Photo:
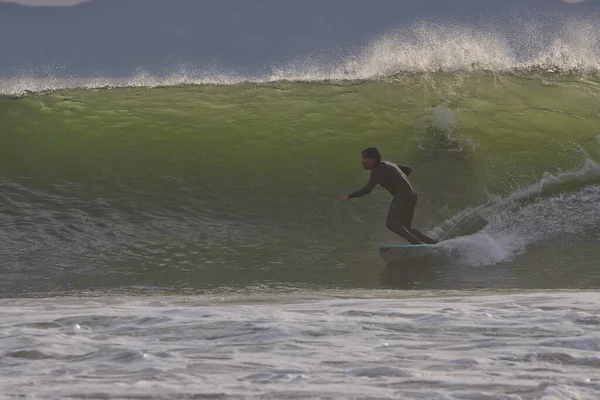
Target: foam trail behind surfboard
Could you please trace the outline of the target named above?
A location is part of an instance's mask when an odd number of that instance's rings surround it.
[[[436,245],[425,244],[413,245],[382,245],[378,246],[378,251],[381,257],[387,262],[393,262],[416,257],[420,258],[427,255],[434,255],[435,253],[434,249]]]

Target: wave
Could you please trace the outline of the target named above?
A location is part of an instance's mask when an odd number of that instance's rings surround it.
[[[154,90],[92,90],[32,95],[18,101],[0,101],[0,163],[3,168],[0,215],[4,247],[0,269],[14,292],[36,285],[37,291],[80,286],[97,288],[133,285],[184,286],[193,281],[208,287],[242,282],[247,285],[269,282],[360,282],[379,279],[366,277],[365,266],[380,261],[373,248],[388,239],[398,241],[384,226],[389,198],[383,190],[347,207],[333,206],[334,198],[365,183],[355,153],[373,142],[389,159],[411,164],[420,199],[414,225],[421,230],[437,226],[434,236],[449,239],[439,246],[462,265],[520,264],[510,271],[518,278],[529,273],[520,269],[523,258],[538,272],[547,265],[540,257],[553,257],[567,239],[596,250],[600,197],[598,87],[559,77],[559,84],[476,74],[449,76],[437,73],[416,78],[343,86],[295,84],[260,87],[251,86]],[[591,252],[579,263],[579,278],[587,279],[599,254]]]
[[[600,223],[600,165],[588,157],[581,168],[557,174],[546,173],[539,182],[519,189],[504,197],[496,197],[486,204],[460,212],[434,229],[432,234],[447,240],[440,244],[441,249],[448,253],[457,261],[463,264],[474,266],[483,266],[508,262],[526,253],[528,246],[551,243],[556,241],[560,244],[568,243],[586,236],[581,234],[595,229]],[[476,232],[471,235],[466,232]]]
[[[532,20],[520,21],[509,26],[469,26],[462,24],[423,22],[388,32],[375,38],[364,47],[350,50],[333,50],[299,57],[290,62],[270,66],[265,74],[247,74],[233,69],[229,71],[213,68],[201,68],[191,65],[180,65],[168,67],[159,72],[151,72],[142,66],[129,77],[89,77],[65,76],[60,66],[33,67],[18,72],[0,81],[0,95],[19,96],[29,92],[39,92],[74,88],[139,87],[164,87],[186,85],[236,85],[245,83],[306,82],[323,82],[327,83],[364,81],[386,78],[408,73],[457,72],[521,73],[544,72],[585,76],[595,81],[600,81],[600,23],[592,17],[586,19],[570,17],[550,27],[545,23]]]
[[[509,72],[531,70],[572,72],[594,74],[600,72],[600,24],[595,20],[567,19],[550,31],[539,22],[524,22],[511,30],[504,27],[475,27],[460,25],[423,22],[387,33],[377,38],[358,54],[345,57],[340,64],[324,66],[311,60],[297,62],[275,72],[270,79],[281,80],[319,81],[324,80],[365,80],[391,76],[402,73],[412,73],[472,71]]]

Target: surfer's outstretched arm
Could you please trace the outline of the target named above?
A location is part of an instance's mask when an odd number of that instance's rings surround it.
[[[350,199],[362,197],[370,193],[378,183],[374,173],[372,170],[370,178],[367,184],[362,188],[348,195],[348,199]]]
[[[369,194],[378,183],[378,181],[373,171],[372,170],[370,178],[367,184],[362,188],[348,195],[344,196],[339,199],[339,202],[345,202],[351,199],[361,197]]]

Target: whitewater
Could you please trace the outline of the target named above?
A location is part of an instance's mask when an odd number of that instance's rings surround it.
[[[600,389],[596,371],[599,363],[597,292],[476,295],[472,293],[421,294],[415,297],[386,292],[322,292],[316,295],[304,292],[275,295],[245,293],[183,297],[72,299],[56,299],[51,306],[40,300],[4,301],[0,303],[4,374],[1,386],[4,398],[236,398],[455,399],[593,399]]]
[[[285,62],[275,63],[268,68],[269,72],[261,74],[248,74],[231,67],[230,71],[209,67],[199,68],[188,63],[166,64],[157,72],[147,72],[142,64],[129,77],[73,76],[64,65],[49,65],[24,68],[0,80],[0,94],[18,96],[24,93],[73,88],[132,87],[157,87],[187,85],[237,85],[245,83],[294,82],[324,82],[328,84],[381,79],[400,74],[417,74],[437,72],[471,72],[486,71],[496,73],[527,74],[531,71],[543,72],[559,72],[569,76],[574,74],[590,77],[597,82],[600,69],[600,28],[595,18],[564,17],[550,30],[534,18],[508,26],[499,24],[483,26],[436,22],[419,22],[378,35],[367,44],[358,48],[323,50]]]

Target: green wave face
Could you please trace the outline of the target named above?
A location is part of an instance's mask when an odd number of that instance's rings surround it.
[[[530,71],[519,73],[470,72],[403,74],[377,80],[336,82],[289,82],[81,89],[65,89],[0,99],[0,162],[5,210],[1,217],[8,261],[30,267],[33,275],[42,268],[55,268],[95,279],[94,285],[113,285],[117,275],[121,284],[130,284],[136,275],[153,282],[188,281],[193,275],[197,285],[249,283],[259,280],[323,283],[340,281],[337,269],[348,269],[343,279],[367,285],[376,278],[359,266],[374,262],[375,244],[397,240],[383,225],[390,197],[382,190],[346,205],[336,205],[335,199],[364,185],[369,176],[359,163],[361,149],[376,145],[386,159],[413,166],[412,182],[420,194],[415,220],[416,227],[465,246],[465,238],[481,236],[495,244],[481,258],[466,250],[461,264],[485,265],[508,261],[525,253],[528,246],[549,244],[560,232],[587,238],[597,217],[600,197],[599,139],[600,131],[600,84],[593,76],[570,73]]]

